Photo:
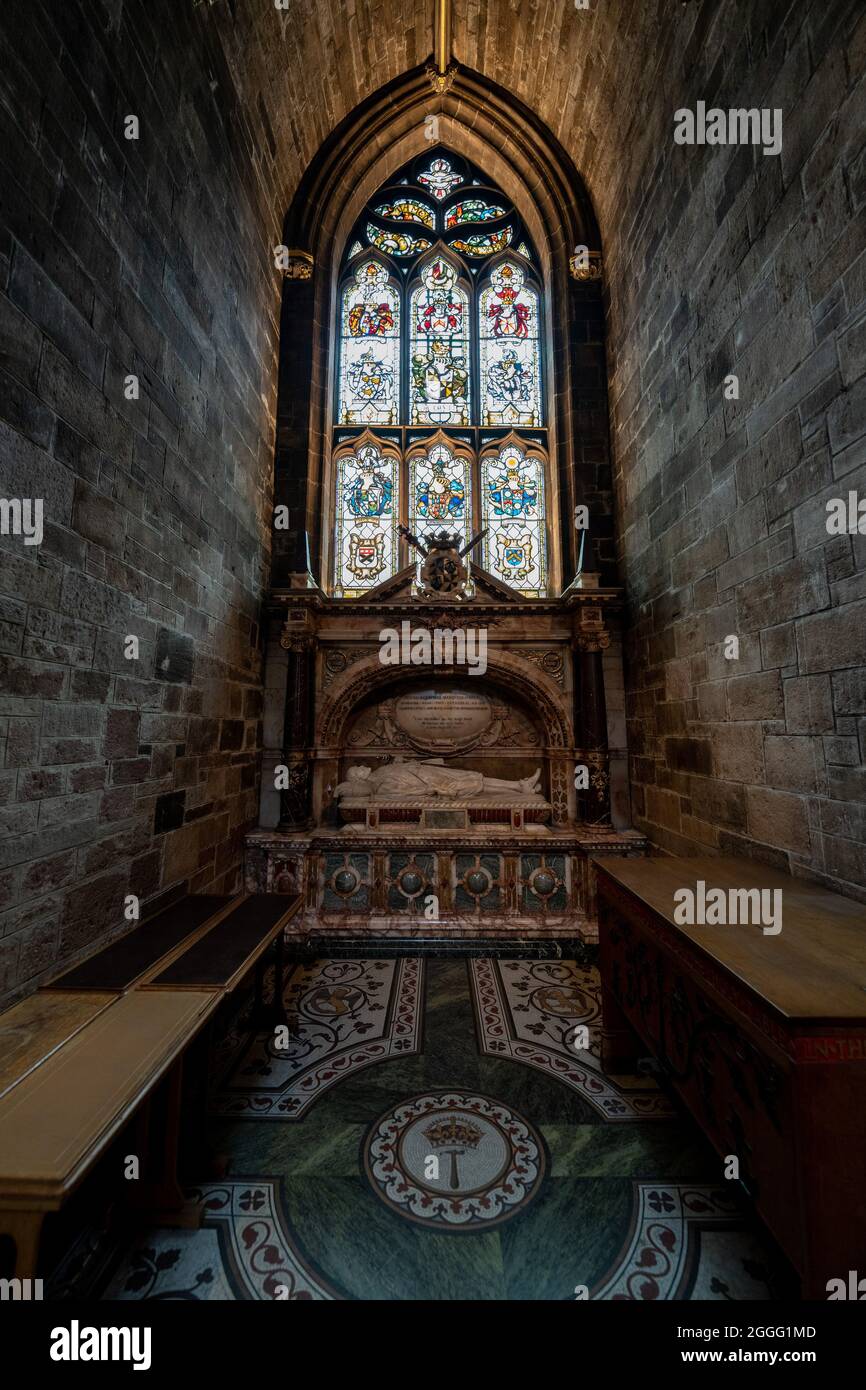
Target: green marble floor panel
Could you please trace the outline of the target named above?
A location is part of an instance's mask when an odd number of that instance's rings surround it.
[[[676,1124],[659,1123],[607,1126],[597,1124],[545,1125],[541,1128],[551,1154],[551,1176],[558,1178],[571,1176],[641,1178],[649,1180],[663,1172],[669,1181],[698,1182],[718,1180],[720,1166],[713,1152],[693,1129]]]
[[[600,1179],[555,1178],[547,1183],[544,1192],[524,1216],[502,1226],[500,1237],[507,1298],[526,1300],[571,1300],[575,1285],[582,1284],[590,1288],[602,1278],[616,1257],[628,1232],[632,1204],[630,1183]]]
[[[303,1252],[320,1271],[351,1298],[382,1300],[495,1300],[505,1298],[505,1282],[498,1231],[439,1233],[427,1230],[384,1208],[363,1178],[335,1180],[325,1177],[311,1181],[292,1180],[284,1184],[286,1211],[293,1230],[303,1232]]]
[[[213,1170],[201,1177],[223,1193],[213,1200],[214,1217],[235,1233],[235,1264],[225,1275],[236,1297],[259,1296],[252,1253],[248,1270],[242,1263],[260,1240],[310,1278],[310,1297],[398,1301],[572,1300],[579,1285],[609,1297],[719,1297],[738,1298],[758,1283],[768,1298],[792,1283],[784,1262],[731,1186],[723,1183],[718,1158],[680,1108],[669,1118],[611,1118],[565,1078],[509,1057],[479,1051],[468,961],[460,957],[427,960],[419,1000],[423,1024],[402,1056],[371,1013],[370,1032],[383,1040],[383,1060],[358,1059],[335,1076],[312,1080],[302,1112],[213,1117],[207,1130]],[[114,1288],[123,1286],[122,1266],[112,1274]],[[336,1016],[345,997],[335,992]]]

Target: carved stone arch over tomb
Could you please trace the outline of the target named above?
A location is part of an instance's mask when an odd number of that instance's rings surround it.
[[[570,748],[574,742],[571,722],[562,706],[562,693],[552,679],[531,661],[504,652],[488,653],[486,679],[512,693],[536,711],[544,731],[546,752]],[[394,683],[395,669],[381,664],[377,653],[353,664],[339,679],[333,682],[322,705],[317,725],[317,738],[320,746],[333,749],[341,746],[345,729],[358,703],[371,693]],[[424,667],[424,679],[452,680],[461,669],[450,666]]]

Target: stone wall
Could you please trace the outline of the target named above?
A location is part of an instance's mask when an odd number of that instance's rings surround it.
[[[163,893],[237,884],[242,832],[255,818],[261,679],[259,598],[267,573],[279,291],[270,254],[299,178],[329,132],[363,99],[425,59],[432,47],[429,0],[295,6],[280,14],[265,0],[4,0],[0,101],[0,496],[45,499],[45,537],[39,549],[0,535],[0,818],[0,992],[20,991],[120,927],[126,892],[153,906]],[[866,703],[863,538],[826,536],[824,502],[864,483],[864,80],[866,25],[860,0],[590,0],[589,11],[557,0],[516,8],[495,0],[454,0],[454,50],[458,61],[517,93],[565,145],[589,185],[602,231],[609,299],[609,369],[621,576],[629,589],[628,710],[635,822],[669,849],[745,850],[818,874],[854,893],[866,887],[863,744]],[[782,107],[785,145],[777,159],[748,148],[683,148],[673,144],[673,110],[698,102]],[[137,663],[124,659],[121,639],[133,633],[142,643]],[[140,117],[140,140],[123,139],[126,114]],[[739,635],[739,662],[725,661],[722,640]],[[740,400],[724,401],[724,377],[739,376]],[[140,399],[125,399],[124,379],[139,377]]]
[[[241,883],[242,835],[256,821],[261,702],[260,594],[266,577],[279,283],[270,249],[279,238],[261,113],[242,111],[208,11],[179,0],[124,5],[115,0],[3,0],[0,102],[0,496],[44,499],[44,541],[36,548],[14,534],[0,537],[0,991],[7,999],[124,927],[124,896],[134,893],[147,911],[173,892],[234,891]],[[124,139],[124,117],[139,116],[140,139]],[[127,635],[140,639],[138,660],[123,654]],[[128,376],[140,379],[139,399],[127,399]]]
[[[629,595],[627,668],[632,800],[636,824],[669,850],[745,852],[821,878],[855,895],[866,891],[864,729],[866,714],[866,586],[862,537],[827,536],[825,502],[856,488],[863,496],[866,167],[863,139],[866,24],[861,0],[589,0],[589,8],[548,0],[528,8],[490,0],[454,0],[453,45],[457,61],[516,93],[564,144],[588,185],[602,231],[608,293],[608,363],[620,570]],[[254,4],[238,2],[221,22],[233,72],[268,112],[290,182],[294,154],[311,159],[322,138],[365,97],[427,57],[431,47],[430,4],[395,0],[351,8],[326,0],[268,26]],[[697,103],[783,109],[783,150],[777,158],[747,147],[684,147],[673,144],[674,110]],[[301,91],[286,89],[281,75],[295,68],[315,76]],[[739,636],[739,660],[725,660],[723,638]],[[724,378],[739,376],[739,400],[724,400]]]
[[[595,167],[583,168],[598,202],[610,274],[612,422],[622,575],[629,594],[629,733],[634,823],[670,850],[744,852],[866,897],[866,537],[827,535],[827,500],[866,492],[866,18],[859,3],[693,5],[678,21],[671,11],[639,66],[633,53],[613,85],[629,120],[619,125],[619,159],[599,142]],[[782,108],[784,148],[777,158],[749,147],[699,148],[672,144],[672,111],[700,100],[710,105]],[[725,377],[737,375],[740,399],[725,399]],[[738,660],[724,655],[728,635],[739,637]]]
[[[587,11],[565,4],[539,4],[532,43],[515,42],[514,25],[526,19],[491,0],[465,4],[455,5],[455,55],[513,90],[546,121],[572,155],[592,195],[603,238],[609,305],[608,359],[621,578],[629,595],[627,669],[632,802],[635,824],[672,852],[741,852],[811,875],[858,897],[866,891],[866,538],[826,534],[826,501],[866,490],[866,21],[861,0],[735,0],[682,4],[669,0],[591,0]],[[684,147],[673,143],[673,112],[701,101],[723,107],[781,107],[784,145],[778,158],[748,147]],[[723,638],[739,636],[739,660],[725,660]],[[724,379],[739,377],[739,400],[724,400]]]

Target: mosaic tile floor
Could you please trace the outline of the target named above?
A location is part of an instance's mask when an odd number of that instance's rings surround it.
[[[598,1064],[598,973],[570,962],[406,958],[401,960],[321,961],[297,967],[285,991],[290,1034],[284,1048],[247,1034],[242,1012],[215,1049],[209,1144],[229,1164],[224,1177],[192,1190],[205,1210],[201,1230],[150,1230],[114,1252],[87,1295],[112,1299],[383,1299],[387,1300],[786,1299],[798,1295],[789,1269],[733,1187],[720,1181],[719,1163],[691,1122],[646,1077],[606,1079]],[[55,1280],[58,1294],[72,1287],[73,1250]]]

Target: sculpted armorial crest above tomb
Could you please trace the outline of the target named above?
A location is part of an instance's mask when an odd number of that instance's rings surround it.
[[[480,543],[486,532],[481,532],[464,545],[460,532],[440,531],[427,533],[422,541],[402,524],[398,529],[418,554],[415,595],[423,599],[460,601],[473,597],[474,591],[470,576],[470,565],[465,558],[472,549]]]

